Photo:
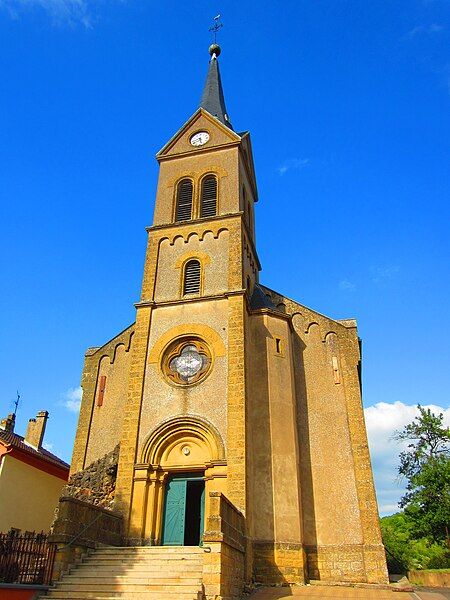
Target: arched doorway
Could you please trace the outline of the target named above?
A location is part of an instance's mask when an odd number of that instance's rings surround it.
[[[130,537],[139,536],[141,544],[154,545],[196,545],[201,543],[204,522],[208,514],[209,496],[210,491],[226,491],[226,465],[224,447],[220,434],[211,424],[200,418],[191,416],[183,416],[170,419],[160,424],[151,432],[143,446],[140,463],[135,466],[134,486],[130,527]]]

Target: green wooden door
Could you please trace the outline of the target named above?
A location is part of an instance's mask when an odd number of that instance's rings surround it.
[[[184,545],[185,518],[186,500],[187,481],[184,479],[173,479],[168,482],[166,490],[163,536],[163,545]]]

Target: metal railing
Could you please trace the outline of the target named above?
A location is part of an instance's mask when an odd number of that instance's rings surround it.
[[[0,533],[0,583],[14,583],[44,585],[50,584],[57,545],[48,543],[48,537],[45,533],[28,532],[24,534],[19,534],[13,530],[7,533]]]
[[[81,531],[71,538],[69,542],[63,546],[62,546],[58,549],[62,550],[70,547],[73,543],[75,541],[81,537],[83,533],[84,533],[97,521],[103,516],[102,513],[99,513],[86,525],[81,529]]]

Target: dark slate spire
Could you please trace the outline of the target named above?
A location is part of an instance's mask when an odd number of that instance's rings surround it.
[[[211,58],[207,77],[200,104],[200,107],[203,108],[232,130],[233,128],[227,114],[222,86],[218,62],[217,58],[221,51],[220,47],[216,44],[212,44],[209,49]]]

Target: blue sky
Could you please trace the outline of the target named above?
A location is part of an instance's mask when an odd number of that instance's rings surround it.
[[[1,313],[0,414],[10,411],[17,388],[22,396],[16,431],[23,433],[27,420],[42,408],[51,411],[46,438],[51,449],[69,461],[76,423],[79,382],[85,347],[102,344],[134,320],[133,302],[138,300],[146,237],[144,227],[151,223],[157,176],[155,154],[197,107],[207,68],[211,18],[221,12],[224,25],[219,37],[223,50],[220,60],[228,111],[237,130],[251,130],[260,196],[256,218],[262,283],[334,318],[357,317],[364,344],[364,399],[381,512],[393,512],[402,487],[394,481],[398,447],[390,440],[391,432],[413,418],[416,403],[444,408],[450,421],[449,261],[450,5],[448,0],[373,1],[315,0],[240,2],[234,0],[177,2],[139,0],[0,0],[0,91]]]

